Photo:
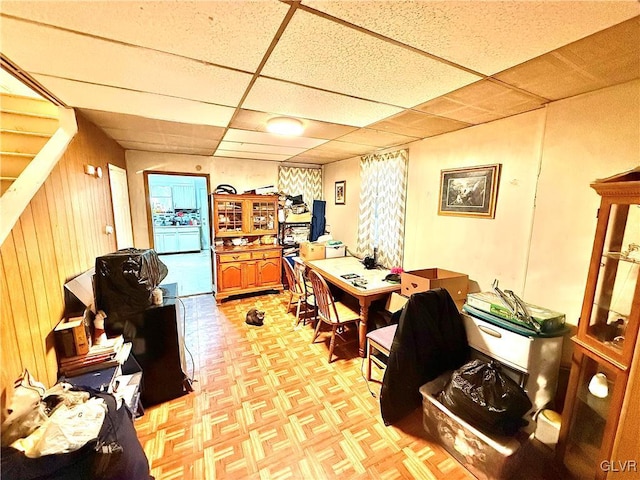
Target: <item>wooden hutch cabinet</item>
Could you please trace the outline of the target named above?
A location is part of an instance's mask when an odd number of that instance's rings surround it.
[[[590,184],[601,197],[595,237],[581,314],[574,342],[574,355],[562,420],[558,456],[576,479],[606,479],[640,478],[640,421],[637,411],[640,406],[640,340],[638,336],[640,317],[640,285],[638,281],[640,265],[640,168]]]
[[[224,299],[232,295],[269,290],[284,290],[281,279],[282,259],[282,247],[275,244],[278,230],[278,197],[274,195],[255,195],[213,194],[213,216],[214,236],[218,241],[224,241],[224,245],[214,247],[216,301],[219,303]],[[230,244],[233,239],[242,239],[242,245]]]

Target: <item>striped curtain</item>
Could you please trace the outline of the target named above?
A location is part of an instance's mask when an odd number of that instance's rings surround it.
[[[294,196],[302,194],[303,200],[311,211],[313,200],[322,200],[322,173],[321,169],[311,168],[304,168],[280,166],[278,178],[278,191],[287,195]]]
[[[373,250],[377,246],[377,262],[387,268],[401,267],[403,263],[405,208],[407,184],[408,158],[408,149],[389,153],[368,155],[361,158],[360,180],[361,186],[359,216],[358,237],[356,255],[360,257],[373,255]]]

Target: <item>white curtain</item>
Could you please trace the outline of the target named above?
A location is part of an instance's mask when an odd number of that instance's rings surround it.
[[[313,168],[304,168],[280,166],[278,180],[278,191],[291,196],[303,195],[303,200],[311,211],[313,204],[313,200],[322,200],[322,173],[321,169]]]
[[[384,154],[372,154],[361,158],[361,165],[360,177],[361,186],[359,216],[358,237],[356,253],[359,257],[372,256],[377,246],[377,262],[387,268],[402,267],[403,260],[405,211],[408,163],[408,150],[402,150]]]

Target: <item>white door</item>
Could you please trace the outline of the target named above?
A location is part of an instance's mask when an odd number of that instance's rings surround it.
[[[131,215],[126,170],[114,165],[108,164],[109,178],[113,207],[117,250],[134,246],[133,239]]]

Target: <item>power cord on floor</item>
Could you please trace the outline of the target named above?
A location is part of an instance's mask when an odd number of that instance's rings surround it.
[[[170,299],[177,299],[182,306],[183,311],[182,332],[183,346],[186,351],[191,359],[192,367],[192,372],[191,376],[187,375],[187,379],[190,383],[197,382],[197,379],[195,379],[195,361],[193,356],[191,352],[188,348],[186,344],[186,307],[183,301],[181,296],[166,296],[163,298]]]
[[[372,391],[369,384],[369,380],[366,377],[363,371],[364,366],[364,362],[366,357],[362,357],[361,366],[361,373],[362,377],[365,381],[365,383],[369,392],[372,396],[373,398],[377,398],[376,394]]]

